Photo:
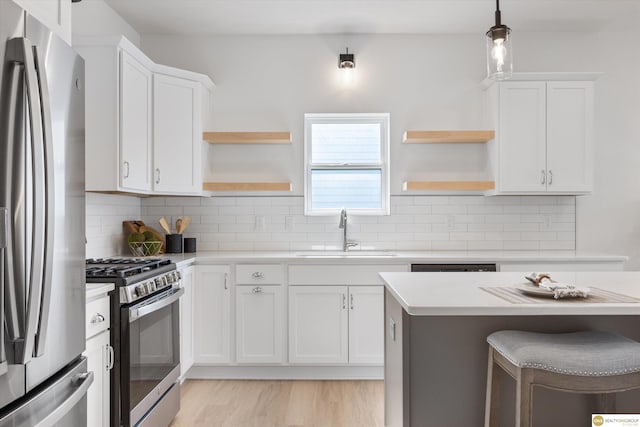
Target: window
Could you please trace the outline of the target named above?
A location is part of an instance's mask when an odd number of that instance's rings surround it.
[[[389,154],[389,114],[305,114],[305,213],[313,215],[334,214],[343,208],[357,214],[372,214],[385,215],[389,214],[389,175],[388,170]]]

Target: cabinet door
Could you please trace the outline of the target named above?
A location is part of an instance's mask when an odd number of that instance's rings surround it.
[[[547,190],[555,192],[587,192],[592,190],[592,155],[593,133],[592,129],[593,117],[593,82],[566,82],[547,82],[547,167],[548,173]]]
[[[87,357],[88,371],[94,372],[94,381],[91,385],[87,393],[87,426],[108,427],[110,418],[109,415],[110,381],[109,376],[109,358],[110,350],[109,331],[107,330],[87,340],[85,355]]]
[[[120,136],[120,186],[126,190],[151,191],[151,108],[152,74],[146,67],[123,49],[120,53],[120,98],[119,102]]]
[[[199,125],[201,119],[200,114],[201,103],[200,98],[200,83],[168,75],[154,74],[153,109],[153,163],[154,167],[153,186],[155,192],[178,194],[199,194],[202,188],[201,167],[201,155],[200,151],[202,132]]]
[[[382,286],[349,286],[349,364],[368,364],[383,365],[384,361],[384,295]]]
[[[289,363],[294,364],[346,364],[348,360],[348,329],[347,286],[290,286],[289,291]]]
[[[181,371],[181,377],[184,377],[187,372],[194,362],[193,335],[193,287],[194,267],[188,267],[181,270],[181,282],[185,292],[180,299],[180,347],[181,353],[180,357]]]
[[[196,266],[196,279],[194,285],[194,360],[196,364],[213,364],[228,363],[230,359],[230,305],[231,301],[230,292],[229,274],[230,268],[226,266]]]
[[[546,89],[545,82],[508,82],[499,84],[499,129],[498,134],[500,147],[498,160],[500,169],[499,182],[499,190],[505,192],[535,192],[546,191],[546,151],[545,147],[546,129],[546,109],[545,105]]]
[[[281,286],[236,286],[236,355],[238,363],[279,363],[283,361],[283,294]]]

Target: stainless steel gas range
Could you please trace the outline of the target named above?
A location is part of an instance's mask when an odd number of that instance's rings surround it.
[[[107,259],[91,259],[86,261],[86,282],[115,283],[116,289],[111,301],[111,339],[115,354],[114,367],[111,376],[111,426],[116,427],[146,426],[167,427],[180,409],[178,379],[180,371],[179,326],[179,298],[185,292],[180,286],[180,276],[175,265],[168,260],[135,258],[111,258]]]

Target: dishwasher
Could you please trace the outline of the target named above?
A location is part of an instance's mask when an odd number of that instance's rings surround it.
[[[488,263],[484,263],[480,264],[411,264],[411,272],[497,272],[496,264]]]

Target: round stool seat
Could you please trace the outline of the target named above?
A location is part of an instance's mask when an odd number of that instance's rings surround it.
[[[579,332],[554,334],[509,330],[494,332],[486,338],[491,347],[514,365],[520,368],[528,368],[544,370],[568,375],[583,376],[609,376],[622,375],[635,372],[640,372],[640,343],[617,334],[601,331],[583,331]]]

